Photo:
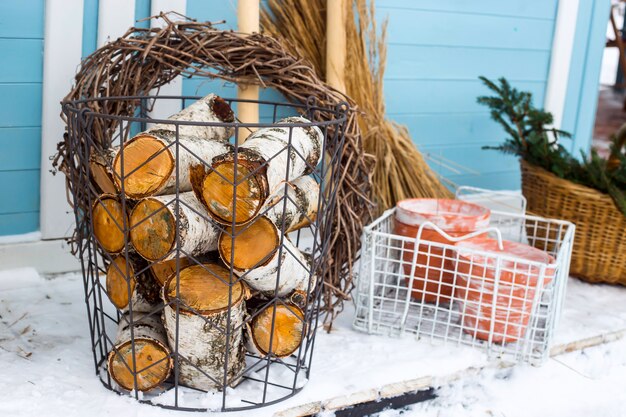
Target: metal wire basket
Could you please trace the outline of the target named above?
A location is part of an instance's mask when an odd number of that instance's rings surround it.
[[[362,238],[363,247],[355,298],[356,309],[353,324],[355,329],[369,333],[398,336],[404,333],[414,334],[420,339],[443,342],[454,345],[466,345],[485,350],[490,358],[499,358],[506,361],[540,364],[548,357],[550,345],[560,316],[568,275],[575,226],[569,222],[524,215],[524,200],[507,202],[507,194],[489,193],[482,190],[464,189],[462,193],[470,200],[487,200],[499,207],[510,204],[518,213],[491,210],[490,228],[460,237],[449,236],[431,222],[422,224],[416,237],[412,238],[394,234],[394,209],[390,209],[365,229]],[[505,253],[487,251],[465,246],[461,249],[455,242],[470,240],[480,235],[487,235],[498,240],[501,248],[503,240],[522,243],[541,249],[550,255],[550,263],[536,262]],[[442,243],[420,239],[423,228],[434,229],[454,244]],[[446,282],[440,278],[446,274],[451,276],[452,288],[444,288]]]
[[[260,407],[286,399],[301,390],[309,376],[322,288],[321,280],[328,265],[329,234],[335,209],[339,159],[343,149],[347,107],[344,103],[334,108],[321,108],[312,100],[302,105],[258,100],[262,123],[248,124],[236,122],[197,122],[186,120],[154,120],[146,115],[157,101],[177,102],[182,109],[202,97],[160,97],[115,97],[78,100],[63,103],[63,112],[67,120],[72,159],[66,162],[77,227],[76,249],[82,264],[86,302],[96,372],[107,389],[132,396],[141,402],[178,410],[239,410]],[[286,162],[285,173],[252,220],[216,222],[196,200],[203,197],[182,188],[187,179],[181,167],[184,158],[193,158],[205,175],[217,172],[215,160],[204,160],[184,137],[191,128],[226,129],[234,135],[223,144],[235,168],[233,181],[221,174],[221,180],[232,187],[233,196],[251,176],[267,171],[272,162],[280,158]],[[258,218],[272,214],[279,244],[262,259],[242,270],[235,267],[235,244]],[[175,180],[169,195],[129,197],[127,178],[166,152],[173,158]],[[241,135],[251,129],[260,131],[282,130],[288,139],[280,149],[238,176],[237,168],[244,157]],[[125,142],[154,124],[167,131],[171,142],[130,172],[124,172]],[[201,285],[219,287],[226,301],[218,316],[210,316],[201,308],[210,301],[192,305],[183,295],[183,278],[202,276]],[[133,237],[142,227],[148,237],[156,228],[151,221],[167,215],[174,231],[172,247],[152,257],[139,250]],[[297,129],[314,130],[323,139],[318,160],[307,159],[296,145]],[[210,228],[211,233],[225,239],[224,250],[232,256],[217,253],[213,244],[188,245],[191,223]],[[302,167],[301,177],[318,187],[315,201],[310,201],[307,212],[297,212],[300,195],[295,189],[294,163]],[[105,236],[112,238],[118,233],[122,243],[119,248],[111,249],[94,233],[104,225],[95,221],[96,210],[103,210],[106,219],[113,219],[113,228]],[[281,311],[287,315],[299,342],[292,350],[278,352],[283,330],[278,323]],[[250,276],[269,262],[274,262],[264,289],[255,290],[248,285]],[[299,291],[282,291],[283,285],[288,279],[285,270],[287,262],[300,273]],[[133,213],[146,200],[161,207],[139,222],[134,222]],[[135,108],[136,118],[107,114],[106,109],[120,106]],[[254,338],[251,328],[260,319],[265,320],[264,345]],[[99,175],[112,175],[113,186],[95,180],[96,168]],[[121,161],[121,176],[110,157],[113,151]],[[211,355],[200,359],[194,356],[196,347]],[[279,124],[279,117],[302,115],[305,119],[289,119]],[[223,99],[230,107],[236,107],[238,100]],[[297,231],[293,231],[294,216],[301,220]],[[208,228],[197,234],[205,241]],[[122,212],[121,221],[115,221],[116,210]],[[114,284],[121,295],[112,298]],[[118,372],[119,380],[111,377],[113,371]],[[232,201],[233,213],[238,201]]]

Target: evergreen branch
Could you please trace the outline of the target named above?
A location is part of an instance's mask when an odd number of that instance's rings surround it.
[[[600,157],[594,149],[589,155],[581,152],[583,163],[575,158],[559,143],[559,139],[572,137],[570,133],[550,126],[553,122],[552,114],[533,106],[531,93],[517,90],[511,86],[505,78],[500,78],[497,83],[481,76],[480,79],[495,96],[479,96],[476,102],[489,108],[491,117],[496,123],[500,124],[508,136],[500,146],[483,146],[483,149],[495,150],[508,154],[516,155],[532,164],[543,168],[564,179],[596,189],[611,196],[619,210],[626,216],[626,155],[623,148],[626,143],[626,123],[612,137],[610,162]]]

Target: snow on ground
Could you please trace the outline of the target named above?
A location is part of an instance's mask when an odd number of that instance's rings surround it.
[[[115,394],[103,387],[95,374],[85,310],[82,280],[76,273],[45,280],[32,269],[0,271],[0,416],[18,417],[43,415],[47,417],[100,416],[160,416],[189,415],[136,403],[133,399]],[[520,415],[523,410],[525,416],[559,415],[555,410],[563,410],[564,415],[618,415],[626,399],[619,391],[626,379],[626,341],[591,349],[581,353],[574,353],[551,360],[543,368],[521,367],[511,370],[486,370],[478,377],[467,377],[451,386],[442,388],[439,399],[405,412],[415,415]],[[386,384],[425,376],[444,377],[470,367],[480,367],[487,363],[481,352],[465,348],[433,346],[410,337],[395,339],[362,334],[351,330],[352,312],[348,310],[340,318],[331,334],[320,331],[316,340],[311,379],[301,393],[279,404],[251,412],[225,414],[231,416],[268,416],[277,411],[307,403],[380,387]],[[558,338],[565,342],[592,335],[598,327],[605,331],[626,328],[626,303],[622,302],[626,289],[602,286],[592,286],[571,280],[562,325],[566,330]],[[603,412],[589,413],[596,409]]]
[[[417,416],[434,417],[444,416],[449,417],[471,416],[508,417],[548,416],[553,417],[585,417],[589,416],[618,417],[626,416],[626,390],[624,386],[626,379],[626,339],[613,343],[567,354],[551,359],[541,368],[526,366],[497,370],[491,369],[483,371],[479,376],[466,378],[438,390],[439,397],[432,401],[415,405],[404,410],[390,410],[379,413],[377,417]]]

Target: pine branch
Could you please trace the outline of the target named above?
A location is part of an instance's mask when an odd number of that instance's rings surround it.
[[[611,155],[610,162],[600,157],[594,149],[589,156],[582,152],[582,163],[574,157],[559,143],[559,139],[572,137],[570,133],[550,126],[553,122],[552,114],[533,106],[531,93],[517,90],[511,86],[505,78],[500,78],[497,84],[481,75],[480,79],[495,96],[478,96],[477,102],[488,107],[493,120],[502,126],[504,130],[509,136],[500,146],[484,146],[483,149],[497,150],[506,154],[517,155],[532,164],[543,168],[564,179],[593,188],[610,195],[621,212],[626,216],[626,156],[623,149],[626,142],[626,123],[612,136]]]

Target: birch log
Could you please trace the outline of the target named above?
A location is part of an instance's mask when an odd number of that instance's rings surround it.
[[[151,264],[149,268],[150,274],[159,284],[162,288],[164,286],[166,281],[175,273],[177,268],[176,266],[177,260],[175,258],[170,260],[161,262],[155,262]],[[187,266],[198,263],[211,262],[219,260],[219,256],[215,251],[194,256],[194,260],[187,257],[180,256],[179,261],[179,270]]]
[[[157,280],[150,274],[146,273],[136,275],[138,261],[131,258],[127,260],[125,255],[119,255],[114,258],[108,266],[106,272],[106,290],[109,298],[116,308],[123,311],[128,311],[129,307],[135,312],[147,313],[151,312],[160,301],[160,290],[161,286]]]
[[[234,113],[226,101],[214,94],[209,94],[177,113],[169,117],[168,120],[173,121],[205,122],[210,123],[231,123],[235,121]],[[224,141],[231,137],[234,132],[234,128],[229,126],[211,126],[189,125],[179,125],[178,131],[180,135],[192,137],[211,141],[215,140],[220,141]],[[163,130],[176,131],[176,125],[167,123],[152,125],[147,131]]]
[[[156,281],[162,286],[163,286],[170,276],[176,272],[176,265],[177,259],[172,259],[167,261],[161,262],[156,262],[152,264],[149,268],[151,274]],[[191,263],[190,259],[186,257],[179,257],[179,268],[181,269],[187,266]]]
[[[305,328],[304,321],[304,314],[298,306],[291,304],[280,304],[267,307],[254,317],[248,327],[250,351],[255,351],[261,355],[266,356],[271,352],[272,355],[280,358],[289,356],[295,352],[302,342]]]
[[[275,235],[275,241],[268,242],[259,240],[255,246],[253,239],[248,241],[249,245],[237,245],[235,256],[232,256],[231,237],[224,233],[220,248],[220,256],[225,264],[233,267],[235,274],[242,277],[251,288],[261,292],[265,295],[273,296],[277,288],[276,295],[283,297],[294,291],[308,291],[309,279],[311,275],[311,258],[303,253],[285,236],[281,248],[279,235]],[[262,217],[257,219],[248,231],[254,234],[254,225],[264,225],[258,236],[264,235],[266,230],[275,230],[275,226]],[[235,241],[240,238],[236,236]],[[231,259],[235,260],[232,264]]]
[[[135,206],[131,212],[129,221],[131,229],[130,234],[130,239],[137,253],[149,261],[166,261],[175,258],[176,254],[173,250],[176,244],[177,232],[175,194],[162,196],[155,196],[142,199]],[[179,194],[179,218],[178,231],[180,243],[179,249],[188,255],[193,256],[217,249],[220,230],[211,220],[206,210],[197,200],[191,192]]]
[[[110,254],[116,254],[121,252],[125,247],[125,242],[127,234],[128,220],[128,215],[124,212],[122,204],[117,196],[110,194],[103,194],[93,203],[92,210],[92,223],[94,236],[103,249]]]
[[[113,380],[122,388],[128,390],[148,391],[158,386],[168,378],[173,364],[168,345],[164,327],[158,315],[149,315],[133,311],[132,339],[131,335],[130,316],[127,312],[121,318],[118,326],[115,347],[108,355],[108,371]],[[133,339],[134,341],[134,356],[133,353]]]
[[[210,94],[168,118],[173,121],[222,122],[234,122],[234,114],[229,106],[221,97]],[[117,158],[121,147],[117,146],[109,149],[102,153],[93,153],[90,158],[90,169],[92,179],[101,190],[106,193],[116,193],[120,188],[121,178],[116,178],[116,174],[121,177],[121,158]],[[159,179],[150,177],[151,172],[163,175],[169,171],[169,166],[175,158],[169,158],[174,150],[169,150],[162,156],[157,156],[143,168],[139,169],[134,175],[129,177],[127,182],[131,184],[126,195],[140,194],[147,191],[147,195],[167,193],[167,190],[160,191],[159,186],[167,188],[167,184],[161,185]],[[130,147],[131,151],[125,150],[124,172],[128,174],[164,147],[157,143],[148,136],[131,146],[131,140],[124,145]],[[193,125],[179,125],[179,135],[209,141],[226,141],[233,133],[235,129],[228,127],[202,126]],[[166,143],[171,143],[170,138],[175,135],[176,125],[163,123],[153,125],[150,129],[138,135],[148,135],[153,131],[155,135],[160,131],[169,131],[170,135],[164,134]],[[135,182],[149,181],[143,187]],[[180,154],[186,159],[189,153],[185,151]],[[192,144],[190,150],[196,152],[195,148]],[[118,167],[114,166],[117,159]],[[131,158],[127,162],[126,157]]]
[[[266,203],[260,211],[266,217],[278,228],[282,230],[284,220],[284,231],[291,232],[307,226],[315,220],[318,212],[319,194],[319,185],[312,176],[303,176],[280,186],[273,194],[269,196]]]
[[[148,196],[169,194],[175,192],[178,174],[178,184],[180,192],[191,191],[189,168],[195,164],[210,163],[214,157],[232,149],[232,146],[223,139],[208,139],[179,135],[178,139],[179,147],[176,146],[176,133],[169,130],[150,130],[139,134],[124,144],[123,149],[116,153],[114,161],[115,180],[117,188],[122,190],[127,197],[136,199]],[[176,159],[176,152],[178,148],[178,163]]]
[[[220,235],[218,249],[223,261],[239,270],[253,269],[257,264],[264,264],[268,257],[275,252],[280,244],[280,232],[283,226],[286,233],[294,231],[307,225],[316,218],[319,194],[319,186],[311,176],[302,176],[286,186],[283,184],[277,192],[270,196],[266,204],[261,211],[264,215],[256,218],[252,222],[235,228],[235,234],[231,233],[233,227],[227,227],[225,232]]]
[[[127,307],[132,296],[135,292],[136,285],[135,272],[135,268],[132,262],[126,262],[125,256],[116,256],[108,266],[106,272],[106,291],[109,298],[115,307],[121,310]]]
[[[175,275],[170,278],[163,289],[163,299],[166,304],[164,311],[164,321],[170,346],[178,346],[178,352],[181,356],[179,379],[181,383],[201,390],[224,389],[224,378],[226,374],[226,386],[233,386],[238,383],[245,365],[245,348],[243,338],[243,328],[245,308],[245,289],[242,283],[231,281],[229,271],[217,263],[207,263],[187,267],[180,271],[178,282]],[[178,330],[176,314],[179,301]]]
[[[114,176],[113,171],[113,161],[119,148],[108,148],[103,153],[96,152],[92,154],[89,161],[90,173],[92,180],[102,193],[109,194],[117,194],[118,190],[113,179]]]
[[[276,126],[257,130],[238,149],[237,162],[233,151],[213,158],[212,169],[204,169],[204,175],[192,182],[195,193],[207,208],[216,221],[226,224],[232,224],[234,218],[236,224],[244,224],[256,216],[270,194],[278,189],[285,180],[292,181],[301,176],[310,173],[320,162],[322,153],[324,136],[321,130],[316,126],[298,127],[288,125],[293,124],[312,123],[303,117],[290,117],[279,121]]]

